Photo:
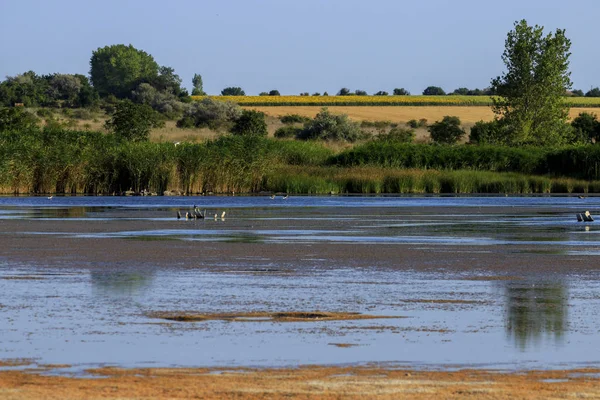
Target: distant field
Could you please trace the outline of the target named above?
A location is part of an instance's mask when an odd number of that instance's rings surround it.
[[[406,106],[402,107],[374,106],[364,106],[360,107],[352,106],[333,106],[328,108],[333,113],[346,114],[352,119],[358,121],[387,121],[403,123],[413,119],[418,120],[424,118],[430,123],[440,120],[446,115],[453,116],[458,116],[463,124],[469,126],[481,120],[492,120],[494,115],[489,107],[442,106]],[[251,108],[263,112],[269,116],[276,117],[288,114],[297,114],[313,118],[320,110],[321,106],[282,106],[276,107],[252,106],[247,108]],[[579,108],[571,108],[570,113],[571,118],[575,117],[581,112],[590,112],[589,108],[577,107]]]
[[[208,96],[216,100],[231,101],[243,106],[490,106],[492,101],[490,96]],[[600,107],[600,98],[576,97],[571,97],[566,100],[571,107]],[[191,96],[195,100],[200,100],[204,96]]]

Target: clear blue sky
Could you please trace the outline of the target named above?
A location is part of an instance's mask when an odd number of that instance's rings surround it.
[[[525,18],[530,24],[543,25],[547,30],[564,29],[572,42],[571,70],[574,88],[588,89],[600,85],[600,54],[597,47],[597,20],[600,13],[600,2],[595,0],[506,0],[499,2],[484,0],[253,0],[106,0],[100,1],[50,0],[0,0],[0,79],[30,70],[40,74],[55,73],[88,73],[92,50],[111,44],[130,44],[151,54],[159,64],[173,67],[189,89],[194,72],[202,74],[205,90],[210,94],[217,94],[226,86],[241,86],[249,95],[277,88],[282,94],[328,91],[332,95],[342,87],[372,92],[402,87],[418,95],[426,86],[435,85],[450,91],[458,87],[482,88],[503,71],[501,57],[507,32],[512,29],[514,21]]]

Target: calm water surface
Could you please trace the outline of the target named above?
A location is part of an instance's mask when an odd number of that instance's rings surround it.
[[[533,197],[291,197],[287,200],[258,197],[149,198],[110,197],[0,198],[0,221],[23,221],[23,231],[3,231],[1,235],[52,236],[100,241],[109,252],[113,240],[183,241],[199,247],[212,243],[240,242],[278,245],[327,243],[336,246],[350,243],[358,246],[387,245],[440,253],[440,267],[431,270],[328,259],[308,254],[282,266],[269,257],[223,255],[219,264],[205,268],[200,258],[196,269],[149,263],[90,268],[86,262],[48,267],[43,261],[27,262],[0,254],[0,359],[32,358],[41,364],[70,364],[82,368],[101,365],[134,366],[286,366],[309,364],[385,363],[417,367],[554,368],[600,365],[600,275],[597,268],[600,252],[600,228],[593,224],[576,223],[575,212],[600,210],[600,198]],[[174,310],[208,312],[269,311],[349,311],[397,317],[392,319],[292,323],[215,321],[191,323],[168,322],[147,317],[149,312]],[[467,266],[473,255],[514,250],[525,253],[556,254],[556,264],[545,273],[529,271],[526,264],[512,269],[501,279],[485,278],[499,275],[478,265],[476,269],[444,270],[444,252],[463,254]],[[78,221],[112,227],[111,221],[153,221],[152,229],[105,229],[101,232],[70,229],[68,223]],[[226,211],[226,218],[173,222],[176,210],[188,210],[194,202],[210,214]],[[35,231],[36,223],[51,221],[65,229]],[[574,258],[589,260],[589,267],[572,270],[568,261]]]

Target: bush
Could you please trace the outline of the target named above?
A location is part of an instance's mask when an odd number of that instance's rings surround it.
[[[290,138],[294,138],[298,136],[298,135],[302,130],[302,128],[288,125],[277,129],[274,134],[274,137],[280,139]]]
[[[403,88],[395,88],[393,91],[393,95],[398,96],[406,95],[410,95],[410,92]]]
[[[433,86],[429,86],[423,91],[423,95],[430,96],[444,95],[446,94],[444,90],[440,87]]]
[[[0,132],[5,131],[22,131],[37,127],[38,119],[35,115],[25,110],[23,107],[9,107],[7,108],[0,108]]]
[[[265,119],[265,114],[261,112],[253,110],[243,110],[241,115],[235,122],[230,132],[235,135],[258,136],[264,137],[267,136],[267,125]]]
[[[280,116],[280,121],[285,124],[301,123],[305,123],[311,120],[310,118],[297,114],[288,114],[281,117]]]
[[[412,143],[416,137],[414,129],[407,129],[398,127],[394,127],[386,134],[381,134],[377,136],[377,140],[386,142],[397,143]]]
[[[362,90],[355,90],[355,95],[360,96],[366,96],[368,95],[366,91]]]
[[[435,143],[452,145],[457,143],[466,133],[460,126],[460,118],[453,116],[445,116],[441,121],[437,121],[428,128],[432,139]]]
[[[245,96],[245,93],[243,89],[239,87],[228,87],[226,88],[225,88],[221,91],[221,95],[226,96]]]
[[[183,118],[178,121],[177,127],[207,127],[215,130],[225,128],[229,128],[229,126],[241,116],[242,110],[237,104],[230,102],[217,101],[210,98],[205,98],[198,102],[194,102],[184,113]]]
[[[318,92],[316,92],[311,95],[313,96],[318,96],[322,95]]]
[[[41,118],[46,119],[50,119],[54,117],[54,113],[51,109],[47,108],[41,108],[36,111],[36,115]]]
[[[388,96],[389,94],[388,92],[384,91],[379,91],[374,94],[376,96]]]
[[[138,104],[134,103],[129,100],[125,100],[117,103],[115,112],[110,119],[106,121],[105,125],[106,129],[112,131],[118,139],[132,142],[149,141],[150,129],[164,126],[164,121],[161,115],[155,111],[150,106],[143,104]]]
[[[509,137],[506,131],[499,120],[487,121],[479,121],[471,128],[469,138],[470,143],[482,145],[500,145],[507,144]]]
[[[267,92],[260,92],[259,95],[260,96],[264,97],[265,96],[269,96],[269,93]]]
[[[339,96],[346,96],[350,95],[350,90],[347,88],[343,88],[336,94]]]
[[[574,97],[584,97],[584,92],[582,90],[578,89],[575,89],[571,91],[571,96]]]
[[[330,113],[327,108],[323,108],[314,119],[306,123],[303,129],[297,138],[306,140],[313,139],[354,142],[367,136],[360,128],[358,124],[350,120],[346,114],[336,115]]]
[[[94,117],[91,111],[87,109],[76,109],[74,110],[73,111],[72,116],[74,119],[85,120],[90,120]]]
[[[269,92],[269,96],[280,96],[280,92],[277,90],[272,90]]]
[[[360,126],[363,128],[369,128],[384,129],[392,125],[392,121],[368,121],[365,120],[361,121]]]
[[[423,119],[421,119],[417,121],[416,119],[412,119],[407,122],[407,124],[410,128],[415,129],[425,127],[427,126],[427,119],[421,118]]]

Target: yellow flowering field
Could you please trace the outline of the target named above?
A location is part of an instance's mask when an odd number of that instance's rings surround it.
[[[207,96],[213,99],[223,101],[230,101],[243,106],[489,106],[492,102],[490,96],[461,96],[457,95],[441,96],[355,96],[350,96]],[[565,99],[569,105],[575,107],[600,107],[600,98],[578,97],[570,97]],[[192,96],[192,100],[201,100],[206,96]]]

